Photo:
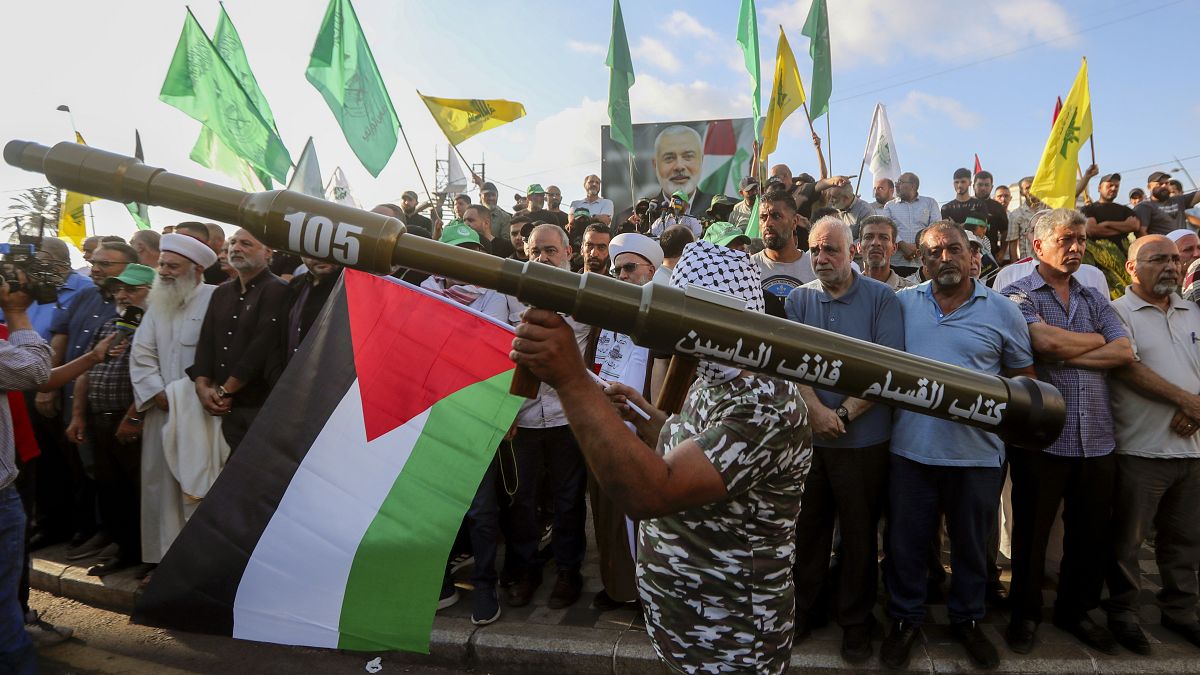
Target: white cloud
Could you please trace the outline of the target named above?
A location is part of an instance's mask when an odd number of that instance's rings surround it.
[[[966,3],[955,0],[910,0],[902,6],[868,0],[841,0],[828,4],[832,57],[835,67],[897,63],[899,58],[908,55],[927,57],[946,62],[968,60],[974,57],[1001,53],[1025,45],[1050,39],[1048,46],[1059,49],[1072,49],[1079,43],[1078,36],[1061,37],[1077,26],[1077,22],[1060,3],[1053,0],[1009,0],[1004,3]],[[770,22],[783,24],[796,54],[807,51],[808,39],[800,34],[812,0],[787,0],[781,5],[765,9],[763,13]]]
[[[715,32],[701,23],[693,16],[681,10],[676,10],[671,13],[666,22],[667,30],[674,35],[681,36],[701,38],[709,40],[716,40],[717,36]]]
[[[631,111],[634,123],[655,121],[715,119],[750,116],[749,88],[735,95],[726,88],[719,88],[706,81],[696,80],[689,83],[668,83],[649,75],[639,75],[631,92]]]
[[[631,54],[634,58],[636,67],[639,60],[647,61],[658,68],[670,73],[680,72],[682,65],[679,59],[666,44],[654,38],[643,36],[631,50]]]
[[[578,53],[607,55],[607,50],[605,46],[597,43],[584,42],[573,40],[569,40],[567,45],[570,50]]]
[[[965,129],[977,127],[982,121],[980,116],[974,112],[969,110],[959,101],[953,98],[934,95],[918,91],[910,91],[907,97],[901,102],[893,107],[894,112],[900,116],[905,116],[916,119],[925,119],[931,116],[938,116],[946,118],[957,127]]]

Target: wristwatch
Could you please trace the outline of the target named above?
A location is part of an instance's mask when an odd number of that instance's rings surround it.
[[[233,395],[225,389],[223,385],[218,385],[216,390],[219,397],[223,399],[229,398]]]
[[[850,424],[849,410],[844,406],[840,406],[835,409],[835,415],[846,425]]]

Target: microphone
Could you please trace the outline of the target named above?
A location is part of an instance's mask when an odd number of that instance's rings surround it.
[[[139,326],[144,314],[144,310],[138,306],[130,305],[116,321],[115,326],[118,336],[113,341],[109,348],[110,351],[116,348],[131,338]]]

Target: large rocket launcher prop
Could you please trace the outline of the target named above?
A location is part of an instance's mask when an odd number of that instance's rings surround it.
[[[1063,426],[1066,408],[1060,393],[1049,384],[1024,377],[1009,378],[982,374],[763,314],[745,311],[722,295],[695,288],[684,290],[653,284],[638,286],[597,274],[578,274],[548,265],[505,259],[406,234],[400,220],[284,190],[250,193],[175,174],[128,157],[65,141],[50,148],[32,142],[10,141],[3,153],[8,164],[45,175],[54,186],[110,200],[156,205],[244,228],[271,247],[379,274],[403,267],[445,276],[511,295],[527,304],[572,315],[579,321],[628,335],[641,346],[686,357],[714,361],[985,429],[1018,446],[1040,450],[1055,441]],[[515,388],[527,393],[530,382],[514,382]]]

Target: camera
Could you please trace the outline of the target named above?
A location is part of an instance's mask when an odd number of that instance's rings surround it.
[[[38,250],[38,243],[24,243],[16,244],[2,243],[0,247],[0,275],[8,285],[9,293],[23,292],[29,295],[37,303],[47,304],[55,302],[58,296],[58,288],[69,272],[69,265],[58,261],[40,259],[36,257]]]

